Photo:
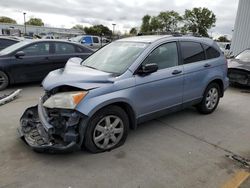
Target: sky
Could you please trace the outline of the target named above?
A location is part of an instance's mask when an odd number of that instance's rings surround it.
[[[208,31],[215,37],[222,35],[227,35],[231,37],[237,11],[238,0],[161,0],[0,0],[0,16],[7,16],[16,20],[19,24],[23,24],[23,12],[26,12],[26,20],[32,17],[37,17],[42,19],[46,26],[70,28],[77,24],[81,24],[85,26],[89,26],[97,24],[102,24],[108,26],[112,31],[112,24],[116,23],[115,30],[123,33],[128,32],[133,27],[139,27],[141,24],[141,19],[145,14],[154,15],[158,15],[160,11],[174,10],[183,15],[185,9],[191,9],[195,7],[205,7],[211,10],[215,13],[217,19],[215,27]]]

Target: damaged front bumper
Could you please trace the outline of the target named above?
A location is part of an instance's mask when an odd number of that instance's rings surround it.
[[[241,85],[250,86],[250,73],[246,71],[242,70],[234,69],[229,69],[228,72],[229,81],[232,83],[236,83]]]
[[[79,129],[80,119],[80,115],[76,112],[67,112],[58,110],[53,116],[42,106],[42,98],[38,105],[27,109],[22,116],[20,120],[20,126],[18,129],[21,138],[32,148],[36,151],[40,152],[57,153],[66,152],[70,152],[81,149],[81,136],[79,133],[80,127]]]

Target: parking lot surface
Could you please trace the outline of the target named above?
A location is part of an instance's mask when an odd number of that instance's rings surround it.
[[[18,138],[16,129],[19,125],[19,119],[25,109],[30,106],[36,104],[39,97],[44,91],[36,84],[28,85],[15,86],[1,93],[1,95],[15,89],[15,87],[22,87],[23,91],[19,98],[11,102],[0,107],[0,188],[21,187],[29,188],[34,187],[38,188],[51,187],[57,188],[66,187],[66,188],[89,187],[93,188],[97,187],[108,188],[112,187],[127,188],[137,188],[190,187],[194,188],[203,187],[223,187],[239,172],[243,171],[247,173],[247,169],[245,169],[237,162],[227,158],[226,155],[236,154],[245,158],[250,158],[250,90],[245,88],[229,88],[221,100],[217,110],[212,115],[201,115],[191,108],[142,124],[134,131],[130,131],[127,141],[123,146],[110,152],[95,154],[91,154],[85,151],[81,151],[69,154],[59,155],[40,154],[34,152]],[[243,186],[250,187],[245,184]]]

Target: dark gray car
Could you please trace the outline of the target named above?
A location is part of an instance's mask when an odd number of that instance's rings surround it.
[[[246,49],[235,57],[235,58],[229,60],[228,65],[228,75],[230,83],[235,84],[235,83],[238,84],[248,86],[250,86],[250,49]]]

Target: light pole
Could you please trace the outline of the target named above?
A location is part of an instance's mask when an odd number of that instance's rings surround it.
[[[113,25],[113,39],[114,37],[114,33],[116,24],[115,23],[111,24]]]
[[[24,35],[26,35],[26,19],[25,18],[26,12],[23,12],[24,18]]]

